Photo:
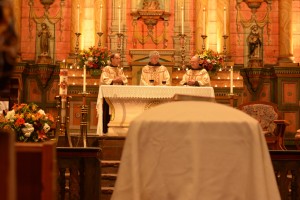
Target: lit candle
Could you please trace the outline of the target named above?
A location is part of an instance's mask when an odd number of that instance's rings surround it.
[[[181,15],[182,24],[181,31],[183,36],[184,32],[184,7],[181,7],[181,11],[182,17]]]
[[[230,66],[230,94],[233,94],[233,66]]]
[[[204,7],[203,10],[203,34],[201,35],[206,35],[206,28],[205,23],[206,19],[205,21],[206,14],[206,11]]]
[[[86,65],[84,65],[83,72],[83,93],[87,92],[86,91]]]
[[[78,3],[77,8],[77,33],[79,33],[79,32],[80,27],[79,29],[80,24],[79,26],[80,16],[80,7]]]
[[[118,25],[118,31],[120,34],[121,30],[120,32],[121,28],[121,9],[120,4],[118,7],[119,11],[118,9],[119,13],[118,11],[119,16]]]
[[[102,3],[100,6],[100,32],[102,32]]]
[[[227,27],[226,20],[226,7],[224,7],[224,35],[226,35],[226,25]]]

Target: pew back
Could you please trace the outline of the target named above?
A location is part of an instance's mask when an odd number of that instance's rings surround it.
[[[4,130],[0,129],[0,189],[1,199],[10,200],[15,200],[16,198],[16,186],[15,159],[14,138],[14,134],[6,130]]]
[[[56,193],[57,174],[56,151],[56,144],[52,141],[41,143],[16,143],[15,146],[17,163],[17,195],[19,200],[33,200],[31,199],[40,200],[53,200],[57,198]]]

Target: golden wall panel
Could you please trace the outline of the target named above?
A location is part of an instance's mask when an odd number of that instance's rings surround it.
[[[89,108],[90,112],[90,129],[97,129],[97,125],[98,121],[97,114],[96,103],[98,102],[93,101],[91,102],[90,103],[90,110]]]
[[[28,87],[27,100],[28,98],[27,102],[31,102],[40,103],[42,102],[42,94],[40,88],[39,88],[37,83],[36,80],[32,79],[29,79],[27,83],[28,85],[27,89]]]
[[[262,89],[260,95],[260,100],[263,101],[269,102],[271,101],[270,92],[271,91],[270,88],[270,83],[264,83],[262,87]]]
[[[70,117],[69,128],[72,129],[80,129],[81,113],[81,108],[82,102],[80,101],[71,101],[70,104]]]
[[[55,97],[56,96],[59,94],[59,80],[57,79],[53,81],[49,89],[48,91],[47,89],[47,102],[50,103],[54,103],[56,102]]]
[[[282,85],[283,89],[282,102],[284,104],[297,104],[297,90],[296,92],[297,85],[296,83],[288,82],[283,82]]]
[[[296,122],[297,118],[297,112],[284,112],[283,114],[283,118],[288,121],[289,121],[290,125],[286,127],[286,132],[292,133],[296,133],[296,129],[297,123],[296,125],[297,120]]]

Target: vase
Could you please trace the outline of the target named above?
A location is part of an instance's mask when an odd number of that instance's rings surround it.
[[[90,72],[91,76],[100,76],[101,74],[101,69],[90,69]]]

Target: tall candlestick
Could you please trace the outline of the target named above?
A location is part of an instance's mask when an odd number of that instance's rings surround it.
[[[119,4],[118,9],[119,9],[118,12],[119,16],[118,23],[118,33],[122,32],[120,31],[121,29],[121,8]]]
[[[86,65],[84,65],[83,72],[83,93],[87,92],[86,91]]]
[[[80,16],[80,7],[78,3],[77,8],[77,33],[79,33],[79,28],[80,30],[79,26]]]
[[[203,34],[201,35],[206,35],[206,27],[205,23],[206,19],[205,21],[206,14],[206,11],[204,7],[203,10]]]
[[[233,66],[230,66],[230,94],[233,94]]]
[[[102,32],[102,3],[100,6],[100,31],[98,32]]]
[[[226,18],[227,20],[226,13],[226,7],[224,7],[224,35],[226,35],[226,28],[227,24],[226,21],[227,21]]]
[[[182,24],[181,31],[183,36],[184,32],[184,7],[181,7],[181,16],[182,14],[181,19],[182,21],[181,26]]]

